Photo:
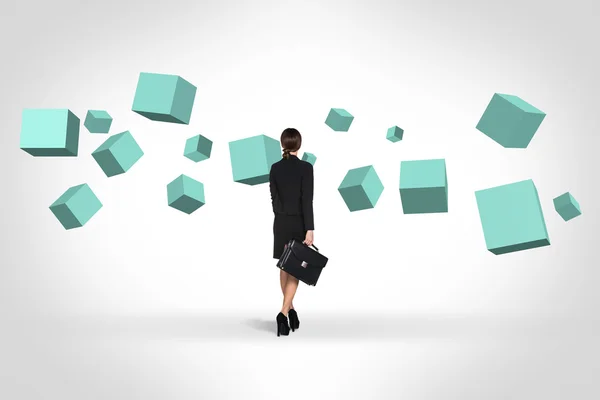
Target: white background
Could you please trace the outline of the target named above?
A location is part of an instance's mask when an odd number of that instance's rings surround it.
[[[599,36],[592,2],[572,1],[569,9],[538,1],[456,2],[187,2],[14,2],[4,7],[0,30],[5,57],[1,67],[2,257],[0,273],[0,334],[6,349],[0,359],[0,397],[14,399],[252,398],[289,397],[447,399],[597,399],[598,345],[599,274],[593,252],[597,237],[597,122],[598,64],[593,38]],[[272,218],[268,185],[248,186],[233,182],[227,142],[263,133],[277,139],[285,127],[296,127],[303,135],[303,151],[315,153],[315,244],[331,259],[316,288],[300,285],[295,302],[302,328],[284,339],[275,337],[275,317],[281,306],[279,275],[272,256]],[[530,178],[537,186],[552,246],[497,257],[486,250],[473,191]],[[35,158],[19,149],[20,111],[27,108],[70,108],[82,121],[78,158]],[[130,111],[139,72],[178,74],[198,87],[190,126],[150,121]],[[528,149],[504,149],[474,128],[494,92],[517,95],[548,114]],[[428,215],[402,215],[398,186],[400,160],[446,158],[449,186],[449,213]],[[114,118],[111,135],[129,129],[146,154],[126,174],[107,178],[90,155],[109,135],[92,135],[82,126],[87,109],[106,109]],[[83,228],[65,231],[47,207],[68,188],[86,182],[105,205]],[[385,188],[374,209],[350,213],[336,190],[348,169],[373,164]],[[207,204],[190,216],[167,206],[166,184],[183,173],[204,183]],[[186,139],[199,133],[214,141],[211,158],[197,164],[182,156]],[[584,214],[566,224],[554,210],[551,199],[569,190],[580,203]],[[331,107],[344,108],[356,117],[348,133],[334,132],[323,123]],[[402,142],[386,141],[386,130],[395,124],[406,130]]]

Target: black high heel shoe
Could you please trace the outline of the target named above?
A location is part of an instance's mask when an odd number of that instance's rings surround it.
[[[295,309],[290,309],[288,313],[289,319],[290,327],[293,333],[296,329],[300,328],[299,327],[299,321],[297,311],[296,313]]]
[[[280,312],[277,316],[276,318],[277,324],[277,336],[284,335],[289,335],[289,332],[290,328],[288,324],[288,319],[284,314]]]

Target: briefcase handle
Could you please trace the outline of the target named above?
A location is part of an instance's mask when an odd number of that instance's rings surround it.
[[[313,247],[318,253],[319,251],[319,249],[313,244],[309,246],[307,245],[309,247]],[[283,247],[287,247],[287,243],[286,245]]]

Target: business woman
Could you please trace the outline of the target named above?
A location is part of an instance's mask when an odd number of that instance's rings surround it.
[[[273,258],[278,259],[280,258],[286,244],[293,238],[303,242],[308,245],[312,245],[314,240],[313,193],[313,166],[308,162],[298,159],[297,153],[301,146],[302,140],[300,132],[293,128],[287,128],[282,132],[280,141],[283,151],[282,159],[272,164],[270,171],[270,185],[271,199],[274,215],[274,222],[273,226],[274,240]],[[298,279],[284,271],[280,269],[280,282],[283,294],[283,304],[281,310],[276,318],[277,326],[277,336],[288,335],[291,327],[292,332],[299,328],[299,319],[292,302],[298,287]]]

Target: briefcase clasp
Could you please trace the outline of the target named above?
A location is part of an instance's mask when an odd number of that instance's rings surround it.
[[[301,263],[301,265],[304,269],[305,268],[309,265],[304,261]]]

